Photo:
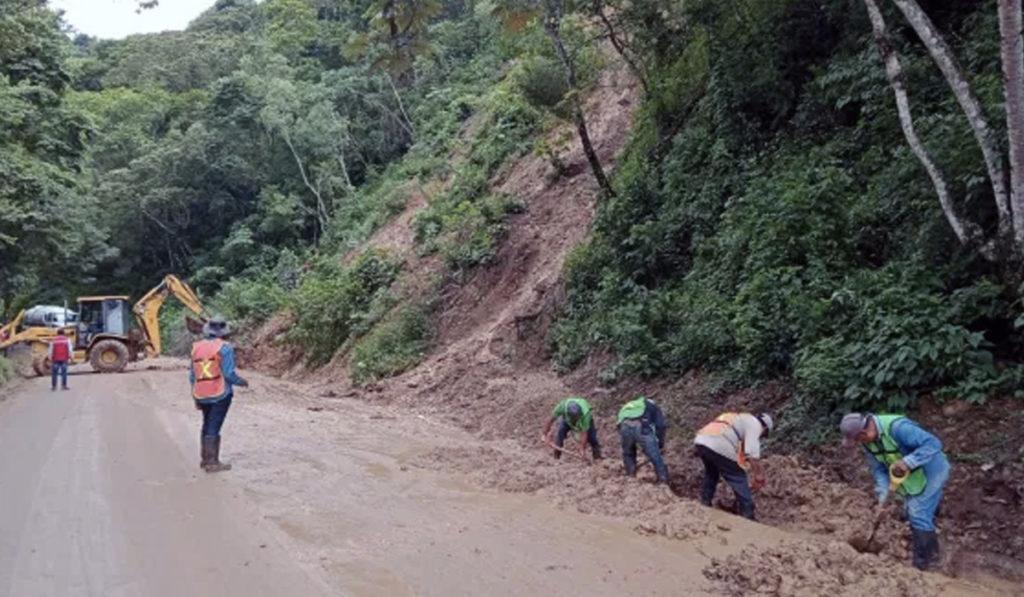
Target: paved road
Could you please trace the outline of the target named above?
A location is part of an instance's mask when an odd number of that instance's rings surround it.
[[[558,510],[538,497],[482,491],[455,476],[421,470],[412,463],[432,448],[471,445],[475,438],[429,418],[359,402],[322,399],[306,394],[301,386],[252,375],[253,389],[240,391],[225,426],[224,455],[236,468],[215,476],[198,471],[198,416],[187,395],[184,370],[177,361],[160,360],[158,370],[142,369],[119,375],[75,374],[71,391],[51,393],[46,380],[29,380],[0,399],[0,597],[316,596],[321,595],[720,595],[701,573],[712,557],[733,554],[751,544],[770,545],[794,536],[722,515],[721,531],[686,541],[640,536],[625,521]],[[943,594],[978,594],[953,586]]]
[[[186,452],[186,446],[145,399],[155,373],[141,372],[115,376],[73,375],[71,391],[52,393],[40,379],[25,383],[18,395],[0,404],[0,595],[18,596],[263,595],[326,595],[322,582],[301,568],[281,545],[271,524],[246,515],[225,480],[196,473],[197,456]]]

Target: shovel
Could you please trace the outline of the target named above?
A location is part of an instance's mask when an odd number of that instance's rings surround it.
[[[850,542],[858,551],[864,552],[877,553],[881,549],[873,547],[873,542],[884,517],[884,510],[880,510],[873,523],[872,529],[866,540],[862,542],[859,538],[855,541]],[[908,475],[898,475],[891,466],[889,469],[890,485],[889,489],[892,494],[906,479]]]
[[[545,444],[551,448],[564,454],[568,454],[574,457],[583,460],[586,464],[591,464],[591,461],[584,456],[580,455],[578,452],[566,449],[564,447],[560,447],[554,444],[553,442],[545,441]]]

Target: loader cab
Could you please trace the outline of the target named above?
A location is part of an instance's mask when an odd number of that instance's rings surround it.
[[[78,304],[79,317],[77,348],[88,348],[97,336],[116,336],[123,337],[128,336],[132,314],[128,296],[99,296],[97,297],[81,297]]]

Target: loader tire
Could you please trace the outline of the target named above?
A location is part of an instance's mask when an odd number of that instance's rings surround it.
[[[32,364],[32,368],[37,376],[46,377],[50,376],[51,366],[49,358],[45,356],[41,356],[33,359]]]
[[[129,362],[129,352],[127,347],[124,343],[117,340],[108,339],[97,342],[90,352],[89,356],[90,364],[95,371],[102,373],[118,373],[123,371]]]

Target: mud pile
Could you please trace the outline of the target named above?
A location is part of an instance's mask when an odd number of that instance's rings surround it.
[[[775,526],[829,536],[855,545],[862,544],[869,534],[874,519],[873,508],[875,501],[872,491],[872,482],[858,454],[844,454],[855,461],[850,466],[860,465],[863,473],[848,481],[829,479],[834,471],[824,466],[810,464],[794,456],[774,456],[766,460],[769,482],[758,496],[758,506],[761,519]],[[892,516],[883,519],[875,535],[871,552],[880,552],[894,560],[905,561],[909,543],[909,534],[906,523],[900,521],[895,511]]]
[[[494,442],[494,447],[435,450],[414,460],[414,465],[434,470],[457,471],[466,474],[477,484],[515,493],[530,493],[541,496],[560,506],[581,512],[629,518],[637,532],[677,539],[686,539],[705,536],[713,531],[708,510],[691,500],[682,500],[666,486],[653,484],[654,476],[649,466],[642,465],[636,479],[623,477],[621,461],[615,458],[601,460],[588,464],[567,454],[556,462],[548,450],[523,450],[512,442]]]
[[[847,544],[836,541],[827,543],[819,542],[786,543],[772,548],[745,549],[741,554],[722,559],[716,559],[704,569],[705,576],[718,584],[729,593],[740,595],[753,593],[783,597],[816,597],[822,595],[860,597],[866,595],[878,595],[908,597],[927,597],[935,594],[921,573],[896,564],[882,564],[873,556],[858,553]]]

